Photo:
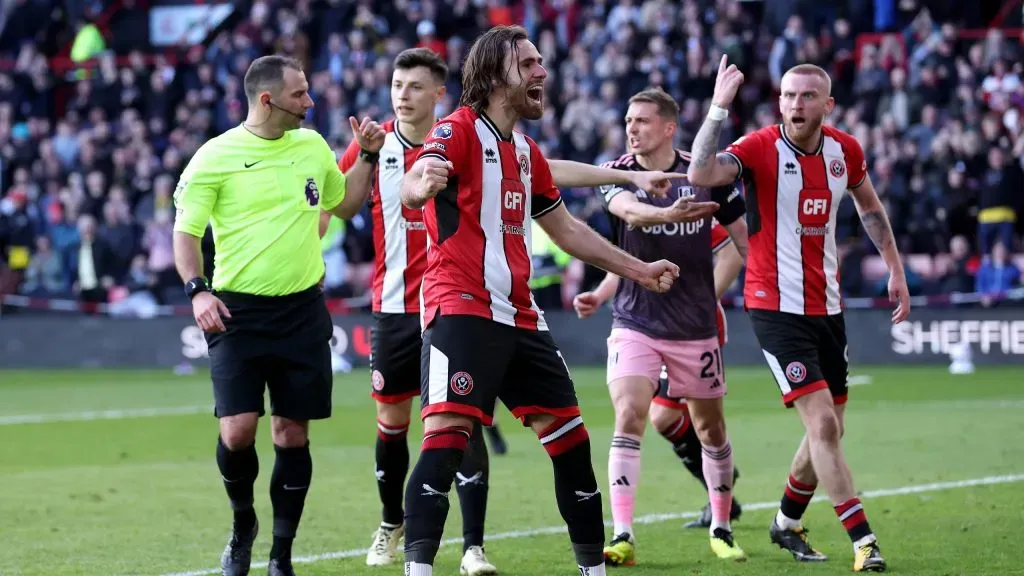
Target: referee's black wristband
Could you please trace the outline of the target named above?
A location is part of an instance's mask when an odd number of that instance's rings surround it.
[[[379,152],[369,152],[363,149],[360,149],[359,158],[361,158],[368,163],[372,164],[376,164],[379,159]]]

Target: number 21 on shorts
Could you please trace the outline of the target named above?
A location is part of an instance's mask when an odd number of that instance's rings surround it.
[[[713,380],[710,388],[716,388],[721,385],[721,378],[723,374],[720,348],[714,348],[716,349],[703,352],[700,358],[702,365],[700,376],[703,379]]]

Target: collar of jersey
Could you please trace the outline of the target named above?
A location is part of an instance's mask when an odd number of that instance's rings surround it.
[[[824,134],[822,131],[817,148],[815,152],[808,152],[803,149],[790,140],[786,133],[784,125],[780,123],[779,127],[781,136],[783,141],[792,151],[798,155],[812,156],[821,154],[823,149],[824,138]]]
[[[496,125],[487,115],[487,114],[482,110],[477,113],[478,116],[495,136],[499,141],[512,142],[513,139],[511,135],[507,137],[503,136]]]

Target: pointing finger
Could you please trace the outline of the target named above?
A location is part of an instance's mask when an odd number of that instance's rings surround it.
[[[664,178],[669,179],[675,179],[688,178],[688,173],[683,173],[672,172],[664,174]]]
[[[721,59],[720,61],[719,70],[719,74],[723,74],[726,70],[727,66],[727,55],[723,54]]]
[[[361,132],[360,125],[358,121],[354,116],[350,116],[349,119],[351,128],[355,134]]]

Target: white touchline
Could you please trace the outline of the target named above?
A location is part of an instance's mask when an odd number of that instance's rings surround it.
[[[116,420],[134,418],[214,413],[212,406],[203,406],[195,405],[172,407],[104,410],[41,414],[15,415],[0,416],[0,426],[7,425],[35,424],[46,423],[76,421]]]
[[[859,495],[863,499],[940,491],[977,486],[1023,482],[1024,474],[1013,475],[993,476],[966,480],[906,486],[899,488],[865,491]],[[487,541],[523,538],[544,535],[566,533],[565,526],[558,526],[499,533],[485,536]],[[367,549],[351,550],[296,557],[291,560],[296,564],[307,564],[321,561],[365,556]],[[649,524],[701,516],[699,512],[646,514],[635,519],[634,524]],[[161,576],[203,576],[221,573],[220,568],[165,574]],[[743,505],[744,511],[751,511],[773,509],[779,505],[778,500]],[[462,538],[453,538],[442,541],[442,545],[462,544]],[[253,563],[252,568],[261,569],[267,566],[266,562]],[[819,502],[827,500],[825,496],[815,496],[811,502]],[[612,524],[606,522],[607,527]]]

